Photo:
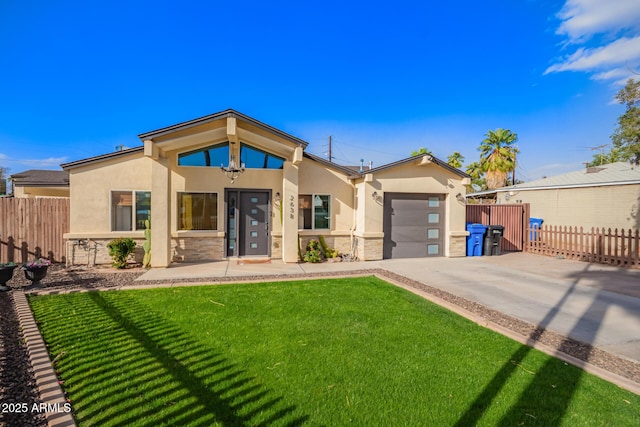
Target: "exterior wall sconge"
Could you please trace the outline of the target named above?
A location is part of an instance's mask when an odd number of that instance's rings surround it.
[[[456,200],[461,203],[466,203],[466,199],[465,198],[461,193],[457,193],[456,196]]]
[[[230,180],[233,185],[235,180],[239,177],[239,175],[245,171],[245,165],[241,164],[239,168],[238,167],[235,160],[235,155],[231,155],[229,164],[226,168],[221,164],[221,169]]]
[[[276,192],[275,195],[274,199],[276,203],[279,203],[281,200],[281,196],[280,192]]]
[[[377,199],[378,195],[377,191],[374,191],[371,196],[372,196],[372,197],[374,200]]]

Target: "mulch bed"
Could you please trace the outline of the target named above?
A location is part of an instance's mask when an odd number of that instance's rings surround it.
[[[504,314],[463,298],[385,270],[372,269],[348,272],[355,275],[377,274],[428,293],[523,336],[636,382],[640,384],[640,364],[628,360]],[[13,305],[12,292],[0,292],[0,402],[28,403],[30,407],[35,402],[39,402],[39,397]],[[24,276],[22,271],[16,269],[14,277],[7,285],[14,289],[22,288],[27,292],[50,292],[76,290],[86,290],[123,288],[133,284],[135,279],[144,273],[144,269],[137,267],[121,270],[110,268],[71,267],[67,269],[60,265],[52,265],[45,279],[33,286]],[[237,282],[241,280],[260,280],[277,281],[283,279],[301,279],[317,277],[344,276],[344,272],[331,273],[255,276],[241,278],[235,277],[222,277],[210,278],[210,282]],[[47,426],[43,414],[28,412],[24,414],[0,414],[0,426]],[[134,284],[154,286],[158,284],[172,283],[168,281],[139,281]],[[179,282],[206,282],[207,279],[198,278]]]

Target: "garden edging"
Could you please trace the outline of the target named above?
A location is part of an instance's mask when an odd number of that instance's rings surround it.
[[[34,318],[26,297],[23,290],[13,290],[13,297],[16,311],[22,330],[22,334],[26,344],[36,383],[39,391],[41,402],[47,405],[45,414],[49,427],[75,427],[76,425],[71,412],[66,411],[67,405],[67,400],[57,378],[45,344]]]

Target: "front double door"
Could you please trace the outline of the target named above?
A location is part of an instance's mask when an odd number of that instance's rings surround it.
[[[228,257],[241,256],[269,256],[269,246],[270,191],[242,190],[230,190],[226,190],[227,226],[226,252]]]

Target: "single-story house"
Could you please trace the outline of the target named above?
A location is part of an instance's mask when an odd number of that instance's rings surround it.
[[[233,110],[225,111],[138,135],[142,146],[60,165],[70,177],[70,232],[66,234],[69,263],[111,262],[105,245],[116,237],[132,237],[139,243],[143,242],[145,220],[151,220],[151,267],[165,267],[176,261],[190,262],[240,257],[263,257],[280,258],[285,262],[298,262],[299,245],[303,248],[309,239],[322,235],[329,246],[343,253],[351,253],[361,260],[376,260],[395,257],[464,256],[466,244],[464,193],[470,180],[465,173],[430,155],[412,157],[372,169],[357,171],[306,153],[307,142]]]
[[[29,170],[10,175],[9,179],[12,185],[13,190],[12,192],[14,197],[28,198],[45,197],[69,197],[69,172],[62,170]]]
[[[517,203],[530,203],[530,216],[543,219],[545,225],[584,227],[584,231],[594,228],[640,229],[640,167],[627,162],[616,162],[519,184],[500,188],[495,190],[473,193],[466,196],[470,198],[478,198],[494,193],[498,204]]]

